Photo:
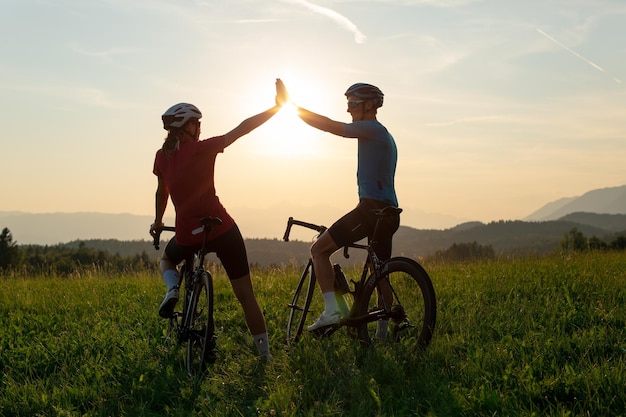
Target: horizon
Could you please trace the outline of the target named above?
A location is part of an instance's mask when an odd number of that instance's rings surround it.
[[[98,239],[143,240],[151,240],[148,232],[151,215],[127,213],[81,212],[43,212],[39,213],[20,211],[0,211],[0,229],[7,227],[12,232],[13,240],[20,244],[47,244],[66,243],[66,241],[94,238]],[[46,232],[39,229],[35,232],[32,227],[27,227],[24,231],[24,226],[20,223],[15,227],[6,224],[2,219],[24,216],[120,216],[145,217],[147,224],[142,228],[133,227],[137,224],[124,224],[115,231],[109,224],[106,238],[101,226],[73,222],[74,227],[72,231],[67,232],[58,225],[51,225],[46,222]],[[236,219],[244,239],[282,239],[289,216],[284,217],[272,208],[261,210],[246,208],[237,208],[231,213]],[[313,208],[301,207],[297,210],[289,211],[296,219],[329,226],[334,219],[343,213],[329,207],[318,207]],[[440,216],[435,216],[436,224],[432,223],[423,227],[402,221],[400,225],[417,229],[425,229],[444,230],[462,223],[450,222],[448,226],[442,225]],[[314,238],[315,232],[304,228],[294,227],[291,232],[291,240],[310,241]],[[174,216],[165,216],[165,225],[174,225]],[[71,238],[59,241],[59,235],[75,236]],[[265,220],[259,223],[253,214]]]
[[[522,219],[551,201],[581,195],[590,190],[626,184],[623,162],[626,158],[626,62],[621,58],[626,50],[617,37],[626,22],[626,3],[615,0],[512,2],[501,8],[498,3],[473,0],[377,1],[330,1],[284,0],[268,3],[245,2],[172,4],[164,0],[128,2],[120,1],[78,3],[65,0],[43,4],[28,0],[2,5],[0,32],[13,41],[0,45],[5,61],[0,70],[0,108],[4,123],[3,162],[0,166],[0,211],[124,213],[153,216],[156,179],[152,173],[153,156],[165,137],[159,116],[174,103],[187,100],[203,111],[202,138],[223,134],[246,118],[274,105],[274,79],[282,77],[295,103],[336,120],[349,122],[343,91],[355,81],[379,85],[386,97],[377,117],[395,137],[399,152],[396,189],[406,226],[419,227],[421,222],[489,221]],[[356,142],[314,130],[284,108],[269,122],[239,140],[216,158],[215,181],[218,197],[240,225],[255,224],[258,214],[299,217],[290,206],[321,215],[311,221],[329,224],[357,204]],[[166,217],[174,215],[170,201]]]
[[[144,214],[89,212],[67,212],[37,213],[18,211],[0,211],[0,226],[10,229],[14,242],[21,244],[57,244],[80,240],[103,239],[111,239],[123,241],[150,240],[147,231],[153,217]],[[401,214],[401,226],[416,230],[448,231],[468,224],[479,223],[485,225],[504,222],[514,222],[541,223],[552,220],[557,220],[575,213],[595,214],[599,216],[614,215],[626,216],[626,184],[618,187],[611,187],[588,191],[581,196],[559,199],[545,204],[522,219],[499,218],[488,221],[465,219],[459,222],[446,217],[447,224],[442,224],[442,216],[420,213],[419,223],[414,223]],[[239,209],[235,216],[244,220],[238,222],[242,234],[245,239],[281,239],[286,225],[287,218],[281,215],[286,209],[295,219],[329,226],[340,213],[335,212],[329,207],[318,206],[313,208],[292,205],[276,206],[267,210],[253,209]],[[291,232],[290,240],[313,242],[317,233],[306,228],[294,227]],[[164,218],[166,225],[174,225],[174,217]],[[138,218],[142,218],[142,223],[138,222]]]

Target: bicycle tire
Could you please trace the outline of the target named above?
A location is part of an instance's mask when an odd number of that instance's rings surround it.
[[[356,317],[370,316],[366,323],[357,326],[358,337],[363,345],[370,346],[376,341],[377,318],[384,317],[389,321],[387,336],[383,339],[404,343],[413,348],[424,349],[430,344],[435,326],[437,309],[435,291],[431,280],[424,268],[412,259],[403,257],[395,257],[383,263],[382,269],[383,275],[376,277],[373,273],[368,277],[357,300]],[[378,307],[378,295],[376,289],[382,280],[388,280],[391,285],[393,297],[391,303],[385,302],[387,308],[382,312]]]
[[[186,270],[186,265],[191,264],[192,261],[186,260],[179,270],[179,276],[184,278],[180,281],[179,294],[184,290],[184,295],[182,299],[182,310],[174,314],[175,323],[170,320],[171,324],[175,325],[176,333],[178,337],[179,345],[182,345],[186,340],[186,335],[183,331],[185,316],[189,307],[192,290],[191,286],[192,284],[192,272]]]
[[[175,339],[178,347],[186,341],[182,336],[183,320],[183,312],[187,312],[187,307],[189,303],[189,296],[190,292],[185,284],[190,281],[191,278],[186,274],[185,263],[177,270],[181,279],[179,282],[179,291],[184,294],[182,301],[182,310],[179,308],[180,304],[178,303],[175,305],[173,313],[168,319],[168,324],[164,334],[164,342],[166,346],[171,345]]]
[[[207,271],[202,271],[193,284],[193,290],[187,311],[186,329],[188,338],[187,343],[186,365],[189,375],[200,375],[206,368],[207,364],[215,361],[215,345],[214,330],[213,307],[213,290],[212,279]]]
[[[303,271],[293,296],[292,301],[289,305],[289,316],[287,324],[287,336],[286,340],[288,344],[295,344],[299,339],[302,334],[311,305],[315,288],[316,281],[312,261],[310,258],[307,265]]]

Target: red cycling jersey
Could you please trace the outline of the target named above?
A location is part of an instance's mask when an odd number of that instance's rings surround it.
[[[199,219],[206,216],[220,217],[222,224],[216,227],[209,236],[209,240],[213,239],[227,231],[234,225],[234,221],[220,202],[215,190],[214,177],[215,157],[224,150],[224,136],[218,136],[200,141],[180,141],[178,149],[167,155],[161,149],[157,151],[154,163],[153,173],[162,179],[168,190],[176,211],[176,242],[182,246],[193,246],[202,244],[203,232],[195,235],[191,232],[200,226]]]

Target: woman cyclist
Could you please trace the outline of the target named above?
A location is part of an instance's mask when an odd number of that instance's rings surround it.
[[[158,180],[156,195],[156,218],[150,229],[150,235],[155,236],[159,227],[163,227],[163,216],[170,197],[176,212],[176,234],[169,242],[163,252],[160,263],[160,269],[167,291],[159,310],[159,316],[166,318],[171,316],[179,297],[177,265],[202,246],[203,234],[191,234],[200,225],[199,219],[206,216],[219,217],[223,222],[214,228],[208,238],[208,250],[217,254],[228,276],[235,294],[243,309],[247,326],[252,334],[261,358],[271,359],[265,320],[254,293],[251,281],[247,255],[242,236],[235,222],[222,205],[216,193],[214,182],[214,170],[216,156],[238,139],[260,126],[278,112],[282,100],[277,79],[276,105],[259,114],[246,119],[231,131],[223,135],[200,140],[200,110],[192,104],[180,103],[169,108],[162,116],[163,126],[168,133],[162,148],[157,151],[153,171]]]

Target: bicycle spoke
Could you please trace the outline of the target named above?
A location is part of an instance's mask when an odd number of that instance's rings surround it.
[[[429,344],[434,329],[436,313],[435,296],[430,279],[421,266],[412,260],[405,258],[394,258],[386,263],[387,276],[379,281],[378,289],[374,283],[375,279],[372,275],[368,280],[362,294],[363,298],[358,305],[359,315],[366,311],[369,315],[368,323],[359,326],[359,337],[364,344],[368,344],[372,341],[400,341],[414,347],[423,348]]]

